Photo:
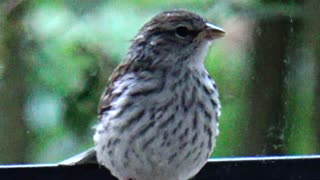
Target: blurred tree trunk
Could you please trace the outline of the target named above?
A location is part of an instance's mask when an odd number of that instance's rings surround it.
[[[286,65],[284,61],[285,57],[289,31],[290,27],[290,19],[286,17],[273,16],[268,18],[262,18],[257,21],[255,29],[257,29],[254,35],[254,48],[256,53],[254,56],[253,63],[252,78],[253,78],[249,100],[250,104],[249,127],[250,131],[249,136],[251,143],[249,151],[250,155],[284,154],[284,149],[282,148],[283,142],[281,138],[284,127],[284,117],[285,86],[284,82],[287,71]]]
[[[313,55],[315,66],[315,81],[314,96],[315,94],[313,105],[313,119],[314,127],[316,128],[317,136],[317,142],[315,142],[318,147],[317,148],[319,154],[320,146],[320,34],[319,36],[320,28],[320,23],[319,19],[320,15],[320,4],[318,0],[310,0],[306,5],[306,26],[307,40],[309,47],[313,53]]]
[[[1,77],[0,86],[0,145],[0,164],[13,163],[21,163],[25,162],[26,142],[26,129],[24,119],[24,106],[26,98],[26,85],[25,81],[26,75],[26,67],[25,58],[22,50],[25,46],[24,41],[26,36],[23,31],[22,16],[23,18],[25,3],[18,4],[9,12],[10,4],[17,1],[6,1],[4,7],[8,8],[3,11],[8,13],[3,15],[4,19],[1,19],[0,29],[3,36],[1,51],[1,58],[4,68],[3,76]]]
[[[249,140],[248,151],[249,155],[277,155],[286,154],[287,150],[284,137],[285,133],[286,117],[285,110],[286,112],[286,76],[288,72],[288,66],[286,62],[288,55],[287,53],[288,49],[291,45],[290,32],[292,27],[297,25],[292,23],[297,21],[294,17],[278,14],[258,16],[258,17],[254,26],[253,43],[253,51],[255,54],[253,55],[252,70],[251,74],[252,80],[249,96],[249,123],[248,142]],[[267,0],[264,3],[274,2],[275,1]],[[282,5],[290,2],[282,1]]]

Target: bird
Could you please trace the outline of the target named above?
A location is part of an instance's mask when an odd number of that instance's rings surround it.
[[[132,41],[127,54],[123,61],[113,72],[110,77],[106,88],[101,97],[98,109],[99,120],[93,137],[95,145],[94,149],[96,153],[98,163],[110,170],[113,176],[121,180],[145,180],[149,179],[160,180],[185,180],[196,175],[206,163],[211,154],[216,143],[216,138],[219,133],[218,122],[221,112],[221,108],[217,86],[205,68],[204,61],[209,48],[213,41],[225,35],[225,31],[221,28],[210,23],[199,15],[187,10],[170,10],[159,13],[155,16],[142,27]]]

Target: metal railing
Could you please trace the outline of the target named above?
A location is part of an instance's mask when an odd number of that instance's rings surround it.
[[[292,156],[258,157],[230,158],[223,158],[209,159],[209,162],[205,166],[193,180],[200,180],[211,179],[216,180],[221,179],[225,180],[226,179],[258,179],[256,180],[265,179],[279,179],[283,180],[288,179],[320,179],[320,155],[309,155],[307,156]],[[34,165],[6,165],[0,166],[0,179],[3,180],[21,179],[44,180],[68,180],[72,179],[81,180],[96,179],[111,180],[115,180],[108,170],[103,167],[96,164],[66,165],[56,164],[38,164]]]

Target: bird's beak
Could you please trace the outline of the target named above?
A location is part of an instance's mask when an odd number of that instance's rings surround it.
[[[205,33],[204,37],[208,40],[211,40],[220,38],[224,36],[225,35],[225,31],[221,28],[212,24],[208,23],[207,22],[204,30],[204,35]]]

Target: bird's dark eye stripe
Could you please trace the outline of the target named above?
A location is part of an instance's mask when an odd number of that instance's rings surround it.
[[[172,35],[176,35],[176,30],[171,30],[167,31],[163,30],[161,31],[153,32],[152,36],[157,36],[166,34],[171,36]],[[197,36],[200,32],[200,31],[193,30],[189,30],[188,33],[189,36],[193,37]]]
[[[201,31],[195,31],[189,30],[188,33],[189,36],[193,37],[197,36],[197,34]],[[176,30],[171,30],[173,31],[169,31],[169,33],[175,35],[176,34]]]

